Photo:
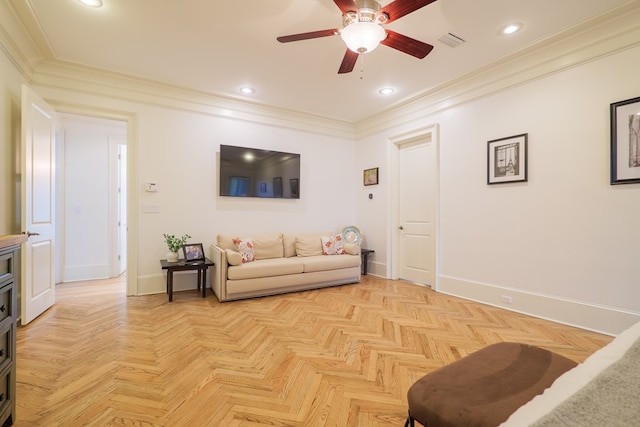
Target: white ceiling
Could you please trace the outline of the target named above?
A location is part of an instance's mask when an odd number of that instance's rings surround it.
[[[10,0],[11,3],[27,2],[33,15],[27,16],[27,8],[16,8],[32,33],[40,26],[41,34],[33,34],[45,57],[130,75],[218,95],[227,96],[352,122],[359,120],[495,61],[624,3],[629,0],[439,0],[388,25],[389,29],[436,46],[430,55],[420,60],[385,46],[360,57],[352,74],[337,75],[346,48],[339,36],[282,44],[276,41],[277,36],[341,27],[341,12],[332,0],[104,0],[104,6],[98,9],[84,6],[77,0]],[[437,40],[449,31],[466,40],[465,44],[452,49]],[[499,30],[511,21],[524,24],[523,30],[510,37],[500,35]],[[241,95],[237,90],[244,85],[254,87],[257,92],[249,96]],[[396,93],[386,97],[378,94],[379,89],[388,86],[396,88]]]

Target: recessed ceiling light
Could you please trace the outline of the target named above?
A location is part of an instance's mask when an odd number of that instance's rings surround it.
[[[394,93],[395,91],[395,89],[390,87],[385,87],[387,88],[383,88],[378,91],[381,95],[390,95]]]
[[[513,23],[506,26],[501,30],[501,34],[506,35],[510,35],[515,33],[521,30],[523,26],[521,23]]]
[[[250,87],[242,87],[239,89],[241,93],[246,94],[251,94],[255,93],[255,89],[254,89]]]
[[[82,4],[93,7],[100,7],[103,5],[102,0],[79,0]]]

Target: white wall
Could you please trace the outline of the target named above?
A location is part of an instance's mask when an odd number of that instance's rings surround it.
[[[21,233],[20,225],[19,202],[20,184],[18,172],[20,146],[21,106],[21,85],[23,81],[22,77],[5,55],[0,49],[0,235]]]
[[[34,87],[39,94],[54,104],[59,111],[65,111],[70,104],[75,113],[79,104],[92,111],[96,105],[111,113],[117,111],[135,115],[135,137],[129,142],[129,158],[137,159],[133,181],[138,184],[129,191],[136,193],[138,204],[135,208],[138,225],[129,230],[137,237],[137,293],[165,292],[165,279],[158,260],[166,257],[167,250],[162,233],[181,235],[187,233],[191,235],[191,242],[203,242],[207,251],[219,233],[237,233],[243,235],[274,231],[324,231],[337,232],[355,221],[354,182],[360,179],[360,172],[354,169],[355,157],[355,142],[347,139],[225,118],[206,113],[153,106],[51,88]],[[264,148],[301,154],[300,200],[220,198],[218,186],[218,160],[220,144]],[[188,273],[176,275],[175,289],[195,288],[195,279]],[[146,182],[157,183],[159,191],[151,194],[143,190]]]
[[[435,123],[439,125],[440,142],[439,255],[439,290],[502,306],[501,295],[511,295],[515,302],[505,307],[615,334],[632,322],[640,319],[640,282],[637,265],[640,254],[640,184],[609,186],[609,103],[640,96],[640,80],[636,77],[640,64],[640,46],[586,64],[386,131],[359,141],[357,157],[361,167],[381,165],[382,177],[389,166],[387,159],[388,137],[412,129]],[[527,183],[486,185],[487,141],[521,133],[529,133],[529,178]],[[369,246],[376,250],[374,273],[384,272],[389,259],[385,253],[387,245],[384,210],[388,188],[381,187],[377,201],[366,201],[363,190],[358,198],[359,210],[357,223],[368,231]]]
[[[111,192],[115,190],[110,187],[109,178],[115,166],[110,158],[109,144],[110,138],[126,139],[126,126],[123,122],[73,115],[62,115],[59,119],[64,130],[64,140],[62,167],[59,171],[63,185],[63,190],[59,196],[62,200],[64,208],[61,218],[63,227],[57,237],[62,241],[64,250],[61,281],[73,281],[110,277],[110,233],[114,231],[111,215]]]
[[[162,242],[162,233],[181,235],[188,232],[194,242],[203,242],[207,249],[218,233],[236,233],[249,236],[255,233],[277,231],[338,231],[354,220],[353,187],[347,184],[353,181],[354,143],[350,141],[261,125],[169,110],[156,110],[140,115],[139,174],[140,183],[157,182],[160,190],[156,193],[140,193],[140,207],[158,206],[160,213],[140,213],[140,258],[141,273],[157,271],[158,261],[167,251]],[[301,154],[300,200],[219,197],[218,179],[219,144],[271,149]],[[147,248],[151,255],[146,256]]]

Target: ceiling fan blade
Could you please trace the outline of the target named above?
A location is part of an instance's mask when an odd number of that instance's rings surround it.
[[[354,68],[359,55],[358,53],[354,52],[349,49],[347,49],[344,57],[339,69],[338,74],[350,73]]]
[[[290,35],[277,37],[277,40],[282,43],[304,40],[317,38],[337,35],[341,31],[336,28],[334,29],[322,30],[304,33]]]
[[[421,59],[431,52],[433,46],[387,29],[385,29],[387,37],[380,43]]]
[[[358,7],[357,6],[353,0],[334,0],[335,4],[339,7],[343,14],[344,14],[350,11],[358,11]]]
[[[385,13],[389,18],[386,23],[389,23],[432,3],[437,0],[396,0],[391,3],[385,6],[380,9],[379,13]]]

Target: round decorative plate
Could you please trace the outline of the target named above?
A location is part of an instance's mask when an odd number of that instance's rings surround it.
[[[342,237],[344,241],[350,243],[361,244],[362,240],[362,234],[358,228],[354,226],[348,226],[343,229],[341,233]]]

